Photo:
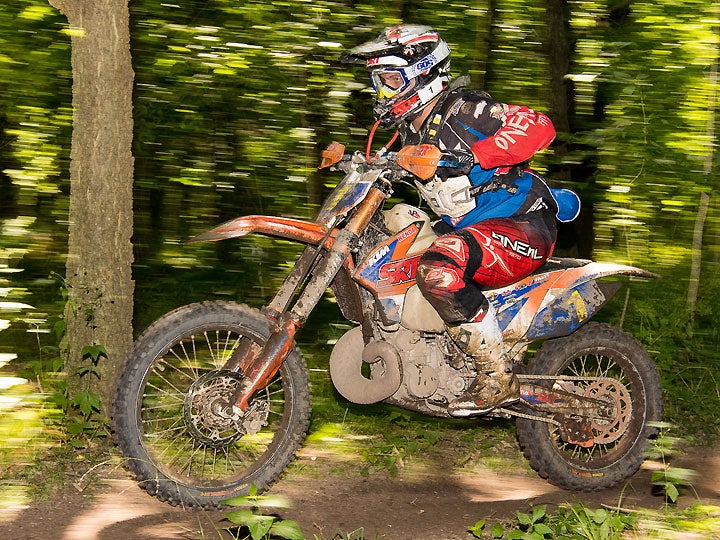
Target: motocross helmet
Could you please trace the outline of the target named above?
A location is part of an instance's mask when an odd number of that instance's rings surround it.
[[[437,96],[445,89],[451,77],[449,72],[450,60],[450,49],[446,42],[442,40],[434,29],[428,26],[407,24],[387,28],[375,39],[353,48],[341,56],[341,62],[364,62],[370,74],[371,83],[376,95],[373,110],[374,117],[385,127],[395,125],[402,120],[411,121]]]

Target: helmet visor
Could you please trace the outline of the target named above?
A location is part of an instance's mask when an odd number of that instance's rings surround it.
[[[403,70],[397,69],[379,69],[371,71],[371,83],[377,95],[378,99],[390,99],[404,92],[410,85],[410,79],[408,79]]]

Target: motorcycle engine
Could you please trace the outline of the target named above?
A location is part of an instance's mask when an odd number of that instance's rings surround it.
[[[452,361],[452,348],[448,342],[449,338],[443,334],[423,334],[400,327],[395,332],[383,332],[383,337],[400,352],[403,376],[400,388],[388,401],[396,401],[401,406],[428,413],[432,410],[445,408],[447,404],[463,392],[466,386],[466,379],[472,376],[464,362],[458,365]]]
[[[391,330],[378,329],[383,339],[364,344],[360,327],[353,328],[341,337],[336,344],[330,357],[330,373],[334,386],[347,399],[356,403],[366,404],[383,401],[411,410],[435,416],[447,416],[446,405],[463,392],[473,375],[470,366],[463,361],[455,361],[454,350],[445,334],[425,333],[409,330],[399,325]]]

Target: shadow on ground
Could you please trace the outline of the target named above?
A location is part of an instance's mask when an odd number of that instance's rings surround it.
[[[500,470],[481,467],[474,470],[453,470],[451,465],[436,458],[419,467],[406,467],[393,477],[383,472],[362,476],[358,469],[333,463],[331,458],[311,449],[303,450],[294,466],[272,489],[272,493],[287,496],[293,507],[280,512],[281,517],[298,521],[306,537],[331,540],[339,532],[339,538],[437,540],[470,539],[467,527],[480,519],[498,520],[538,504],[556,505],[563,502],[582,502],[593,509],[601,505],[652,508],[661,508],[664,500],[651,493],[650,469],[644,468],[623,486],[592,494],[574,494],[555,488],[528,470]],[[9,539],[98,540],[216,539],[231,538],[223,529],[231,524],[223,521],[224,511],[185,510],[168,506],[145,493],[119,468],[109,478],[83,492],[70,487],[53,499],[21,509],[0,524],[0,537]],[[691,491],[682,497],[681,502],[689,505],[699,500],[720,506],[720,452],[694,448],[675,464],[700,471]]]

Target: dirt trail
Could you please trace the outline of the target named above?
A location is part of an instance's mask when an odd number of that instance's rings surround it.
[[[572,494],[553,487],[528,470],[510,471],[481,468],[472,472],[451,470],[450,464],[436,460],[422,469],[418,467],[404,469],[395,477],[380,472],[363,478],[354,468],[343,467],[341,471],[331,459],[305,451],[271,492],[284,495],[291,501],[292,507],[280,512],[281,517],[298,521],[307,538],[332,539],[339,531],[342,538],[436,540],[468,540],[467,527],[480,519],[499,519],[513,514],[515,510],[526,510],[531,505],[581,501],[594,509],[602,504],[615,505],[621,500],[624,507],[661,508],[663,500],[651,494],[650,471],[643,468],[627,485],[593,494]],[[71,487],[49,501],[36,504],[15,514],[14,519],[0,523],[0,538],[56,540],[211,539],[230,538],[221,531],[230,524],[222,520],[224,513],[173,508],[148,495],[120,470],[116,469],[106,480],[82,493]],[[693,449],[674,464],[694,469],[700,472],[694,486],[695,492],[683,496],[680,503],[688,505],[700,499],[720,506],[720,451]]]

